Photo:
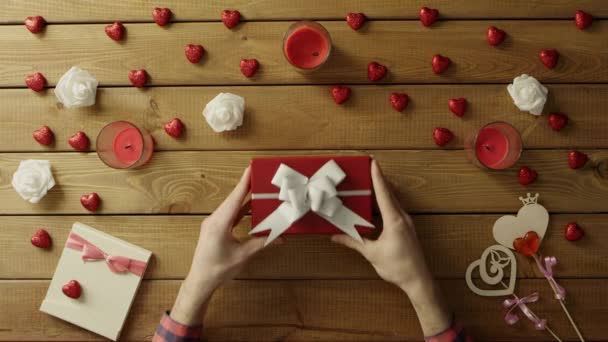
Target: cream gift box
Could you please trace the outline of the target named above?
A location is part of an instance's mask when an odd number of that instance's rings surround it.
[[[75,222],[73,226],[45,298],[41,305],[40,310],[113,340],[118,338],[146,268],[151,252],[97,230],[81,223]],[[79,299],[74,299],[67,296],[61,291],[63,286],[71,280],[77,280],[82,288],[82,293]]]

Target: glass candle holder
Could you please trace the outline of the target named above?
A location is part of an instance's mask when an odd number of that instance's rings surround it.
[[[490,123],[484,126],[466,141],[465,146],[468,158],[476,165],[483,168],[498,170],[506,169],[516,163],[521,156],[523,145],[521,136],[517,129],[508,123],[499,121]]]
[[[309,72],[318,69],[326,63],[331,53],[332,45],[330,34],[321,24],[311,21],[299,21],[290,26],[284,35],[283,44],[283,52],[288,62],[302,72]]]
[[[154,140],[147,130],[138,127],[130,122],[122,121],[116,121],[105,126],[100,132],[96,141],[96,150],[99,157],[106,165],[116,169],[132,169],[140,167],[144,165],[151,159],[154,149]]]

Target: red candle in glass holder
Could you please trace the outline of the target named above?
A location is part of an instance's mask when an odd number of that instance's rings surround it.
[[[97,138],[96,148],[99,158],[107,165],[113,168],[122,169],[130,169],[139,167],[144,165],[151,159],[154,148],[154,142],[152,137],[147,130],[138,127],[131,123],[124,121],[118,121],[106,125],[100,132]]]
[[[482,127],[466,144],[467,153],[469,157],[476,165],[497,170],[505,169],[515,164],[521,155],[522,149],[522,140],[518,131],[511,125],[505,122],[493,122]]]
[[[321,25],[315,22],[309,21],[300,21],[291,25],[284,36],[283,49],[284,54],[289,62],[296,67],[303,70],[314,70],[322,66],[328,60],[332,46],[330,36],[327,30]]]

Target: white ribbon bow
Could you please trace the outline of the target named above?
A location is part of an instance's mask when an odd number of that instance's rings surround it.
[[[262,199],[277,198],[284,201],[279,207],[248,233],[253,234],[269,230],[271,231],[265,243],[267,245],[277,238],[295,222],[311,210],[357,241],[363,241],[355,227],[356,225],[365,227],[374,228],[374,225],[370,223],[342,204],[338,196],[356,196],[371,195],[371,190],[337,191],[336,186],[343,181],[346,175],[334,160],[330,160],[319,169],[310,179],[285,164],[280,165],[270,183],[280,188],[280,192],[276,194],[252,194],[252,199]]]

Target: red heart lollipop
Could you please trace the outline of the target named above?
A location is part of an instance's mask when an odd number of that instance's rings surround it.
[[[540,239],[538,235],[535,231],[529,231],[522,237],[516,238],[513,242],[513,246],[516,251],[526,256],[531,256],[537,252],[540,245]]]

